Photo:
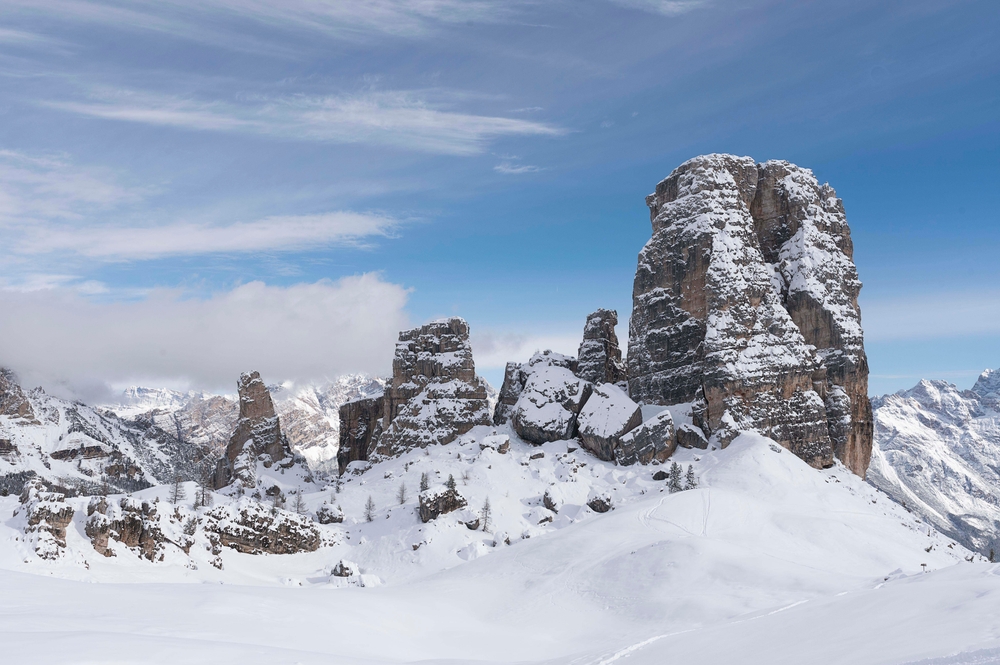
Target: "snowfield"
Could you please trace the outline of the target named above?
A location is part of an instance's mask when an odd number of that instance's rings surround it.
[[[4,663],[365,663],[444,662],[605,664],[610,663],[912,663],[1000,663],[1000,568],[949,540],[841,466],[819,472],[764,437],[744,433],[725,450],[678,450],[671,461],[693,467],[699,487],[673,494],[651,476],[663,466],[621,467],[595,459],[570,440],[535,446],[520,441],[506,428],[478,427],[452,444],[416,450],[345,476],[342,489],[303,483],[308,510],[339,505],[347,516],[343,523],[318,526],[329,545],[305,554],[255,556],[224,550],[222,571],[209,564],[212,555],[198,539],[188,555],[171,546],[162,562],[150,563],[118,543],[114,559],[97,555],[83,531],[87,498],[67,499],[78,511],[67,533],[67,551],[55,562],[36,558],[13,518],[17,497],[0,498],[0,637]],[[433,487],[452,476],[469,506],[422,524],[415,511],[420,478],[426,472]],[[469,529],[488,497],[492,509],[489,531]],[[361,574],[342,578],[330,574],[341,559],[357,563]],[[595,495],[608,498],[614,509],[599,515],[586,505]],[[135,496],[164,503],[170,488],[158,486]],[[494,434],[510,436],[509,453],[498,452]],[[376,507],[371,523],[363,518],[369,496]],[[215,506],[236,501],[219,494]],[[544,506],[546,490],[557,513]]]

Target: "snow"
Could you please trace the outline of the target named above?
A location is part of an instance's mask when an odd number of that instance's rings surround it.
[[[343,524],[317,525],[328,544],[311,553],[254,556],[223,549],[221,571],[197,534],[189,556],[168,544],[163,562],[151,563],[123,547],[111,560],[95,554],[83,532],[87,498],[67,499],[78,511],[67,531],[67,553],[55,562],[35,557],[13,517],[0,525],[0,640],[7,662],[58,663],[391,663],[442,660],[534,663],[669,662],[729,663],[818,662],[884,663],[950,656],[958,651],[1000,648],[1000,635],[991,619],[1000,609],[1000,571],[945,538],[842,467],[817,471],[763,437],[744,433],[723,450],[678,450],[672,459],[695,468],[700,488],[673,494],[651,477],[655,467],[620,467],[598,460],[566,440],[532,447],[508,429],[480,426],[451,444],[411,451],[344,478],[341,490],[302,483],[307,512],[326,504],[341,507],[347,516]],[[453,475],[469,507],[422,525],[416,514],[417,487],[424,472],[435,486]],[[492,509],[492,531],[470,530],[463,521],[479,513],[488,496]],[[609,497],[615,509],[597,515],[585,503],[597,494]],[[510,438],[508,453],[481,446],[487,436]],[[150,488],[136,498],[164,502],[169,488]],[[336,578],[331,572],[339,561],[353,562],[350,578]],[[11,515],[18,498],[2,497],[0,515]],[[542,505],[545,491],[557,496],[557,514]],[[369,496],[377,507],[372,523],[362,517]],[[216,508],[247,500],[216,495]],[[397,498],[401,482],[411,490],[401,506]],[[195,510],[189,498],[180,513]]]

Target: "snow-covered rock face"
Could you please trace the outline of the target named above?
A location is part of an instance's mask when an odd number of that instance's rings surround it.
[[[690,160],[674,171],[648,198],[654,235],[640,253],[634,286],[628,364],[629,392],[640,403],[667,405],[699,401],[698,423],[724,445],[741,430],[755,430],[771,437],[815,467],[830,466],[835,455],[857,474],[863,476],[870,456],[872,426],[867,391],[867,369],[857,298],[861,286],[852,259],[853,248],[842,205],[829,185],[819,185],[810,171],[785,162],[772,161],[757,165],[752,159],[725,155],[708,155]]]
[[[165,430],[144,417],[125,419],[103,409],[96,409],[48,395],[40,389],[23,392],[12,373],[4,372],[1,380],[6,403],[18,405],[8,413],[0,414],[0,493],[19,494],[28,479],[38,478],[68,494],[104,491],[132,491],[169,481],[178,475],[185,479],[199,478],[214,456],[211,448],[179,439],[172,430]]]
[[[609,383],[594,386],[590,395],[578,415],[578,430],[583,446],[599,458],[608,461],[616,459],[621,437],[632,431],[642,423],[642,414],[639,405],[632,401],[622,389]]]
[[[605,383],[617,384],[626,382],[626,374],[615,329],[618,322],[617,312],[613,310],[600,309],[588,316],[584,329],[583,340],[579,348],[577,376],[594,384]]]
[[[218,489],[239,481],[244,488],[255,488],[258,480],[257,473],[258,461],[268,468],[277,463],[283,468],[288,468],[292,462],[292,453],[286,437],[282,434],[279,420],[269,391],[257,371],[241,375],[238,386],[240,408],[238,421],[222,459],[218,463],[214,477],[214,487]]]
[[[467,322],[460,318],[453,317],[400,333],[393,365],[393,377],[384,397],[383,432],[374,449],[379,456],[393,456],[416,447],[423,448],[431,444],[447,444],[477,425],[489,424],[492,420],[486,382],[476,375]]]
[[[963,391],[944,381],[921,381],[912,389],[874,399],[875,443],[868,478],[870,483],[889,494],[893,499],[919,514],[936,528],[967,546],[988,556],[991,550],[1000,555],[1000,418],[996,397],[996,378],[1000,373],[986,371],[971,390]]]

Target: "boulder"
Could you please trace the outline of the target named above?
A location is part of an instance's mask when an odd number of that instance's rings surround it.
[[[504,434],[497,434],[484,437],[480,443],[480,449],[484,451],[488,449],[494,450],[501,454],[506,454],[510,448],[510,439],[508,435]]]
[[[857,297],[861,286],[852,258],[853,248],[842,204],[828,184],[820,186],[810,171],[785,162],[756,163],[750,158],[709,154],[683,163],[648,196],[653,234],[640,254],[634,285],[628,362],[629,392],[634,400],[647,404],[667,405],[693,402],[697,425],[725,446],[740,430],[754,430],[774,439],[814,467],[830,466],[835,455],[857,474],[864,476],[871,450],[871,411],[867,396],[867,362],[864,351]]]
[[[583,340],[579,348],[577,376],[594,384],[607,383],[616,384],[626,382],[626,373],[615,329],[618,322],[617,312],[613,310],[600,309],[588,316],[584,329]]]
[[[537,444],[572,438],[576,432],[577,416],[590,395],[592,387],[590,383],[579,378],[573,372],[576,362],[562,355],[547,351],[543,353],[536,353],[522,369],[527,378],[511,414],[511,424],[516,433],[526,441]]]
[[[609,495],[605,493],[592,493],[588,499],[587,506],[596,513],[605,513],[613,509],[613,504]]]
[[[425,490],[418,495],[419,515],[422,522],[426,523],[440,516],[465,507],[468,503],[455,489],[442,485]]]
[[[213,480],[215,489],[223,488],[238,479],[244,487],[254,487],[257,482],[257,463],[261,461],[266,468],[280,462],[282,466],[292,466],[292,453],[286,437],[282,434],[279,421],[269,392],[257,371],[242,374],[237,384],[240,404],[239,419],[227,446],[224,457],[218,462]]]
[[[345,403],[339,408],[339,445],[337,456],[339,474],[343,475],[349,464],[355,461],[367,461],[382,432],[382,423],[385,406],[384,395],[379,395]]]
[[[478,425],[492,424],[486,381],[476,375],[470,342],[468,325],[462,318],[452,317],[400,333],[393,364],[393,379],[385,393],[382,420],[383,432],[374,449],[380,457],[392,457],[408,450],[434,444],[446,444]]]
[[[360,574],[360,567],[355,563],[345,559],[341,559],[332,569],[332,575],[338,577],[351,577]]]
[[[316,511],[316,521],[321,524],[342,523],[345,518],[343,511],[338,507],[334,507],[324,502]]]
[[[578,432],[583,446],[601,460],[614,461],[621,437],[639,426],[642,421],[641,409],[622,389],[612,384],[608,383],[594,386],[588,399],[580,410],[577,420]]]
[[[686,448],[708,449],[708,441],[703,432],[698,428],[690,424],[684,424],[677,428],[676,437],[677,445]]]
[[[638,463],[646,465],[655,462],[664,462],[673,454],[677,444],[674,433],[673,420],[669,410],[664,409],[644,421],[637,427],[620,438],[615,457],[616,462],[620,465],[626,466]]]

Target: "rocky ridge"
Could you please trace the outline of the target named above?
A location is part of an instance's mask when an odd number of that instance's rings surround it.
[[[1000,394],[1000,371],[986,370],[970,390],[961,390],[946,381],[921,380],[914,388],[874,399],[875,444],[868,476],[869,482],[946,534],[968,547],[987,556],[1000,557]]]
[[[829,185],[819,185],[810,171],[780,160],[756,164],[751,158],[708,154],[683,163],[647,197],[654,235],[640,253],[634,286],[628,361],[629,393],[634,400],[648,405],[695,404],[696,425],[723,446],[742,430],[754,430],[772,438],[815,467],[829,467],[835,457],[863,477],[870,457],[872,426],[867,390],[868,371],[857,300],[861,286],[852,260],[853,248],[842,204]]]

